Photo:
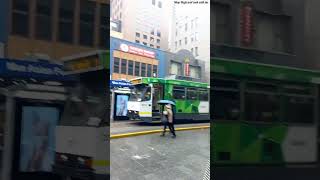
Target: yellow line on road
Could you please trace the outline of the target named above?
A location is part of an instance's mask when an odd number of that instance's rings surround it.
[[[118,134],[111,135],[110,138],[111,139],[123,138],[128,137],[144,135],[149,134],[161,133],[164,130],[160,129],[156,129],[158,130],[151,130],[135,132],[130,133]],[[193,127],[189,127],[177,128],[174,130],[179,131],[194,130],[203,129],[207,129],[211,127],[209,126],[197,126]]]

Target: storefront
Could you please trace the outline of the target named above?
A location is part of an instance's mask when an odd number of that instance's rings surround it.
[[[128,120],[127,113],[127,103],[130,97],[131,90],[132,86],[130,82],[122,80],[110,80],[110,87],[111,89],[110,94],[110,98],[111,102],[110,103],[111,107],[111,111],[110,116],[111,121],[116,120]]]
[[[139,44],[112,37],[111,36],[110,43],[110,65],[111,79],[116,80],[129,80],[138,77],[165,77],[165,69],[161,68],[166,58],[166,52]]]

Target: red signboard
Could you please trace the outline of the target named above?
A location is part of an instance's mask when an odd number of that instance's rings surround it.
[[[189,76],[190,74],[189,63],[185,63],[184,67],[185,65],[185,76]]]
[[[241,13],[241,40],[243,44],[244,45],[248,46],[252,43],[253,37],[253,30],[252,32],[253,26],[253,7],[251,2],[247,2],[242,6]]]
[[[151,58],[155,58],[155,52],[144,49],[139,48],[134,46],[131,46],[126,44],[122,44],[121,43],[120,48],[122,51],[130,53],[139,55]]]

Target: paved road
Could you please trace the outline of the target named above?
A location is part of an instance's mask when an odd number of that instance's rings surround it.
[[[111,140],[110,148],[111,168],[111,180],[169,180],[201,180],[203,177],[207,167],[207,163],[210,156],[209,134],[210,132],[208,128],[203,130],[183,131],[177,132],[177,138],[173,139],[168,135],[165,137],[160,137],[159,134],[152,134],[140,136],[116,139]]]

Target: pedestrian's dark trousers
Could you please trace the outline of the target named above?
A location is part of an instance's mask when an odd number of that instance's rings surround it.
[[[164,124],[164,127],[163,134],[166,132],[167,125],[169,127],[170,131],[174,136],[175,134],[174,124],[172,123],[167,122],[167,123]]]

